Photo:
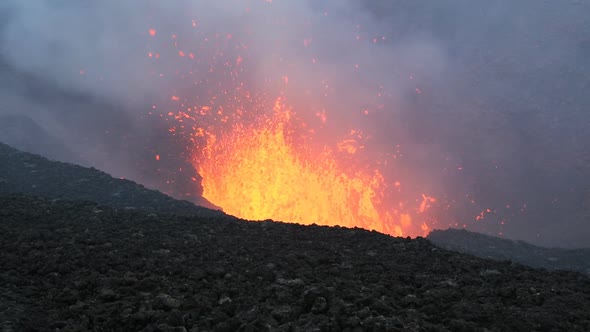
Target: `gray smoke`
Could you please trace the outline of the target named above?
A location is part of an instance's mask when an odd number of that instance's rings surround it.
[[[470,229],[546,245],[584,246],[590,237],[590,114],[586,109],[590,103],[590,25],[584,13],[590,12],[589,1],[540,2],[536,0],[475,2],[464,0],[427,1],[309,0],[130,1],[4,0],[0,5],[0,140],[51,157],[91,166],[170,192],[186,192],[190,185],[183,181],[195,175],[184,159],[184,143],[166,133],[167,124],[146,114],[156,105],[164,105],[175,91],[206,95],[205,84],[195,88],[191,82],[210,79],[208,61],[194,63],[178,57],[171,35],[182,50],[194,50],[196,58],[209,59],[219,48],[230,58],[236,50],[215,41],[203,42],[205,36],[230,35],[248,45],[247,78],[250,84],[278,94],[278,89],[264,82],[288,75],[286,95],[309,122],[317,121],[316,113],[326,110],[325,140],[355,127],[372,134],[368,149],[376,155],[401,149],[403,155],[391,177],[414,185],[415,195],[425,191],[452,205],[439,207],[440,227],[466,224]],[[157,68],[147,52],[160,52]],[[179,79],[174,73],[193,72],[191,79]],[[483,221],[474,221],[477,214],[490,207]],[[159,164],[153,160],[154,153],[167,156]],[[148,31],[153,28],[158,34],[150,38]],[[174,184],[164,182],[176,176]]]

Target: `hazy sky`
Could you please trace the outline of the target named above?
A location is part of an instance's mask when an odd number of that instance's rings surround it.
[[[211,58],[213,47],[231,54],[234,50],[202,41],[207,36],[232,34],[248,45],[248,78],[255,87],[271,76],[288,75],[291,83],[288,94],[297,104],[309,106],[297,111],[314,119],[317,95],[329,93],[322,105],[329,107],[327,131],[330,135],[355,125],[373,134],[371,149],[380,153],[400,145],[406,154],[396,171],[448,201],[458,201],[445,217],[469,225],[470,229],[546,245],[581,246],[590,242],[590,96],[590,24],[585,14],[590,12],[589,1],[519,1],[415,0],[411,1],[311,0],[128,1],[108,0],[85,2],[70,0],[3,0],[0,7],[0,139],[51,157],[90,165],[168,191],[164,180],[180,167],[189,168],[182,155],[184,144],[167,135],[166,125],[146,115],[152,105],[164,103],[174,91],[190,91],[187,81],[167,73],[192,72],[191,79],[208,79],[209,62],[188,62],[173,54],[170,36],[174,34],[181,48],[195,48],[196,57]],[[490,207],[499,211],[480,222],[473,220],[478,211]],[[176,191],[188,190],[182,180],[194,175],[194,170],[177,175]],[[156,165],[153,151],[165,151],[175,157]],[[158,50],[162,56],[156,69],[146,56],[149,50]],[[360,110],[380,105],[385,105],[368,118]],[[55,141],[47,141],[35,126],[42,127]],[[151,27],[157,30],[156,39],[148,35]],[[14,114],[31,120],[14,120]],[[312,90],[307,98],[301,97],[306,90]]]

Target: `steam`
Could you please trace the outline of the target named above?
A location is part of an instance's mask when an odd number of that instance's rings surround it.
[[[317,121],[316,112],[326,111],[323,139],[329,140],[354,127],[372,134],[368,150],[376,155],[401,148],[403,156],[391,177],[417,184],[416,193],[428,192],[454,204],[440,211],[446,225],[468,225],[471,229],[549,245],[584,245],[590,236],[589,217],[590,202],[588,158],[590,115],[584,111],[590,100],[583,87],[590,71],[590,32],[583,14],[589,5],[582,2],[561,5],[531,1],[496,1],[483,5],[460,0],[440,2],[420,1],[303,0],[139,1],[36,1],[4,0],[0,9],[0,121],[10,114],[30,118],[57,142],[36,151],[60,159],[66,149],[69,160],[98,168],[164,190],[179,192],[189,190],[190,167],[183,159],[183,145],[166,135],[166,124],[146,114],[156,105],[164,105],[175,91],[192,91],[196,96],[204,92],[168,73],[194,72],[192,79],[206,78],[210,63],[185,61],[170,44],[176,41],[179,49],[194,50],[196,57],[210,57],[215,42],[203,43],[204,36],[229,35],[248,44],[249,83],[278,93],[278,88],[268,82],[284,76],[290,80],[285,94],[309,122]],[[17,135],[32,135],[9,131],[0,125],[0,139],[17,142]],[[172,185],[164,182],[180,168],[185,170]],[[157,70],[148,52],[160,52]],[[156,164],[153,155],[164,151],[168,157]],[[490,208],[483,221],[474,221],[475,215]],[[238,51],[227,47],[226,54]]]

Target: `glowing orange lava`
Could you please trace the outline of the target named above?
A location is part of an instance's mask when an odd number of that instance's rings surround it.
[[[397,236],[426,235],[433,223],[427,212],[437,199],[422,193],[424,186],[416,186],[417,177],[394,178],[396,158],[400,156],[398,144],[391,147],[394,152],[377,150],[363,134],[366,128],[349,119],[343,125],[333,125],[327,120],[335,107],[341,108],[342,100],[332,101],[329,70],[321,75],[310,75],[309,81],[291,73],[299,71],[300,60],[282,56],[281,45],[251,42],[255,36],[248,30],[210,34],[192,19],[191,25],[199,37],[196,41],[183,35],[156,33],[155,29],[148,30],[154,44],[147,50],[154,77],[165,80],[172,76],[175,80],[164,104],[152,107],[170,124],[169,133],[187,144],[188,159],[202,178],[203,196],[229,214],[249,220],[273,219],[278,221],[363,228]],[[382,91],[376,91],[377,100],[370,94],[362,93],[366,103],[362,109],[347,108],[341,111],[349,115],[360,111],[367,119],[377,114],[384,107]],[[321,64],[313,50],[312,37],[305,35],[293,37],[308,55],[314,68]],[[291,109],[285,96],[293,100],[301,117]],[[178,66],[160,65],[172,57]],[[161,50],[156,42],[167,44],[170,49]],[[266,55],[262,64],[258,52],[262,49]],[[246,19],[251,11],[246,9]]]
[[[273,111],[253,125],[234,124],[230,131],[221,135],[205,134],[207,140],[206,147],[195,152],[193,162],[203,179],[203,196],[213,203],[222,207],[225,212],[245,219],[258,220],[271,218],[281,221],[336,226],[359,227],[398,236],[410,234],[414,235],[428,231],[427,225],[420,225],[416,230],[409,213],[401,213],[396,219],[395,214],[384,210],[380,205],[385,186],[383,175],[377,170],[372,172],[360,170],[352,171],[343,167],[336,151],[325,146],[317,151],[295,144],[288,126],[294,122],[293,115],[280,98],[275,103]]]

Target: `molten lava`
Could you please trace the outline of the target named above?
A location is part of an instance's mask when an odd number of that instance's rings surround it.
[[[360,112],[368,119],[378,110],[385,108],[381,84],[375,93],[361,93],[352,99],[366,99],[361,110],[346,104],[347,96],[332,98],[332,81],[336,80],[328,70],[320,75],[290,75],[303,66],[311,74],[321,63],[313,52],[311,33],[312,24],[307,24],[295,40],[303,40],[301,54],[312,60],[310,64],[283,51],[283,43],[273,38],[258,40],[247,23],[258,26],[258,16],[249,7],[243,12],[244,28],[231,32],[208,31],[192,20],[193,34],[182,36],[175,33],[164,34],[165,29],[150,29],[148,34],[154,43],[147,52],[154,77],[165,80],[174,76],[167,101],[151,108],[170,123],[169,132],[188,145],[188,159],[202,177],[203,196],[229,214],[252,220],[272,219],[288,222],[365,228],[393,235],[425,235],[433,224],[427,212],[437,199],[421,193],[424,189],[414,183],[417,177],[405,178],[394,170],[399,153],[377,150],[362,133],[366,128],[351,119],[327,123],[331,110],[338,109],[345,115]],[[258,8],[262,12],[275,17],[270,8]],[[357,46],[358,38],[351,38],[351,49]],[[285,96],[296,102],[295,112]],[[281,25],[283,21],[272,19],[269,24]],[[170,49],[160,49],[160,45],[168,45]]]
[[[227,132],[217,135],[211,133],[203,134],[206,138],[206,147],[196,150],[193,162],[203,179],[203,196],[213,203],[222,207],[225,212],[245,219],[256,220],[271,218],[282,221],[306,224],[337,225],[349,227],[360,227],[398,236],[409,233],[416,235],[429,229],[423,224],[419,232],[415,229],[410,214],[400,212],[395,221],[395,214],[383,208],[382,200],[386,185],[382,175],[377,169],[371,172],[344,166],[336,151],[327,146],[314,149],[296,144],[293,131],[288,128],[296,121],[293,112],[286,107],[280,97],[276,102],[272,113],[268,113],[252,125],[237,123]]]

